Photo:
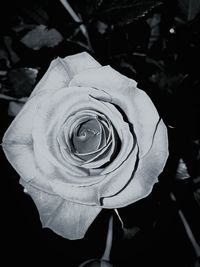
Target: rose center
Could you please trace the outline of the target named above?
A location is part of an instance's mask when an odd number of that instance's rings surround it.
[[[82,123],[78,126],[75,129],[73,133],[72,140],[74,148],[77,153],[79,153],[83,154],[92,152],[98,149],[99,145],[101,141],[101,135],[100,131],[101,131],[99,123],[96,119],[91,119]]]

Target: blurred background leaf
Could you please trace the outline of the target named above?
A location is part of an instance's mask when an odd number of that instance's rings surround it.
[[[141,0],[143,1],[135,0],[136,1],[130,0],[114,0],[110,1],[104,1],[101,5],[99,12],[97,15],[101,20],[107,22],[107,23],[116,25],[121,26],[128,24],[129,24],[142,17],[146,15],[156,7],[162,4],[162,2],[161,1],[157,1]]]
[[[112,0],[108,1],[104,0],[96,0],[94,1],[90,0],[86,0],[80,1],[76,0],[71,2],[70,0],[71,4],[75,4],[77,9],[80,10],[84,20],[88,21],[97,19],[104,22],[112,25],[116,25],[121,26],[131,23],[136,20],[146,15],[156,7],[162,4],[162,2],[157,0],[141,0],[143,1],[135,0]]]
[[[53,47],[59,44],[63,39],[62,35],[55,29],[46,29],[48,28],[44,25],[39,25],[25,35],[21,40],[21,42],[25,44],[28,47],[33,49],[34,50],[38,50],[44,47]]]
[[[186,21],[190,21],[194,19],[199,12],[200,10],[200,1],[198,0],[178,0],[178,5],[180,12],[183,16],[183,17]]]
[[[15,96],[20,98],[29,96],[35,84],[38,72],[38,70],[37,69],[29,68],[17,68],[9,71],[8,76],[8,82],[13,90]]]

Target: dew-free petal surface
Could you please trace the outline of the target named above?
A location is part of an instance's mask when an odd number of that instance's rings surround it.
[[[33,121],[36,114],[37,114],[38,108],[39,103],[44,100],[43,96],[35,96],[35,97],[26,102],[26,103],[17,116],[12,122],[9,127],[5,133],[3,137],[3,143],[7,143],[11,144],[12,143],[17,144],[28,145],[32,144],[33,140],[32,139],[32,133]]]
[[[21,182],[26,189],[28,194],[31,196],[37,207],[43,227],[47,227],[52,229],[55,233],[71,240],[83,238],[86,232],[90,225],[102,209],[100,207],[90,206],[83,205],[67,201],[58,196],[52,194],[48,194],[29,185],[21,181]]]
[[[51,92],[67,86],[72,78],[77,74],[87,69],[100,67],[101,65],[92,57],[87,53],[86,52],[82,52],[75,55],[69,56],[63,59],[62,58],[58,58],[52,61],[47,71],[40,81],[39,82],[33,91],[31,95],[31,97],[39,93],[44,92]]]
[[[103,206],[107,208],[117,208],[126,206],[139,200],[147,196],[151,192],[154,185],[158,180],[159,175],[162,171],[165,165],[168,155],[168,146],[167,131],[165,126],[162,120],[158,124],[155,134],[152,146],[148,153],[141,159],[139,160],[137,169],[134,174],[134,175],[128,184],[117,194],[110,197],[106,197],[102,199]]]
[[[27,145],[7,144],[3,143],[2,146],[5,154],[8,160],[13,167],[19,174],[21,176],[25,179],[23,180],[29,181],[35,178],[36,174],[36,167],[32,146],[28,145]]]

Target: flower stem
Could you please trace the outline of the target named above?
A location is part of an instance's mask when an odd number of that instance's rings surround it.
[[[107,234],[106,245],[103,255],[101,259],[106,261],[110,261],[110,254],[112,245],[113,237],[113,216],[112,214],[109,220],[108,230]]]
[[[200,247],[196,240],[189,224],[187,221],[185,216],[180,208],[178,208],[178,213],[182,223],[184,227],[189,240],[190,240],[191,243],[197,258],[200,257]],[[171,199],[174,201],[176,201],[176,198],[174,194],[173,193],[169,194],[171,195]]]

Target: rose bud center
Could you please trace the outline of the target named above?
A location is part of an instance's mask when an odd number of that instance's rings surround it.
[[[101,137],[100,130],[101,132],[100,126],[98,121],[94,119],[92,119],[82,123],[78,126],[76,128],[73,133],[73,135],[72,139],[75,151],[79,153],[89,153],[94,151],[98,149],[101,141]]]

